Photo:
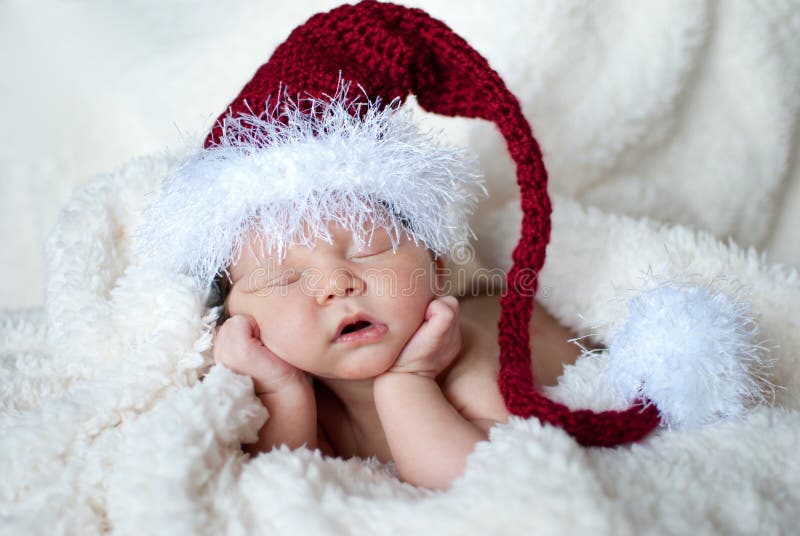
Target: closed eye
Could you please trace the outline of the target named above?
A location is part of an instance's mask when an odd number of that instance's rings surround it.
[[[391,242],[385,235],[384,237],[377,237],[368,245],[363,245],[363,247],[354,251],[352,257],[355,258],[363,258],[375,256],[394,251]]]
[[[292,275],[278,279],[270,283],[270,286],[287,286],[294,283],[298,282],[300,279],[300,274],[292,274]]]
[[[300,280],[301,276],[301,273],[293,268],[291,268],[284,271],[280,276],[273,279],[266,283],[265,287],[286,286],[290,285]]]
[[[391,246],[382,249],[378,248],[372,249],[360,252],[352,258],[362,258],[366,258],[375,256],[390,252],[393,252],[393,248]]]

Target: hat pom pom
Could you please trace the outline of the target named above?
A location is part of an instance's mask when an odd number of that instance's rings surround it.
[[[606,369],[608,382],[629,402],[641,397],[656,405],[660,413],[662,425],[672,428],[700,426],[725,418],[743,414],[751,404],[765,400],[766,389],[773,387],[766,379],[765,369],[771,364],[764,355],[769,350],[756,341],[759,330],[746,301],[706,287],[689,284],[668,283],[646,290],[628,301],[629,316],[623,326],[610,336],[608,348],[609,360]]]

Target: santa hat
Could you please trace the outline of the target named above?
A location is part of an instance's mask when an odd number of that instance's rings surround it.
[[[387,217],[377,222],[397,235],[401,215],[413,222],[412,236],[441,255],[470,236],[467,220],[484,190],[471,160],[461,151],[440,146],[417,129],[398,105],[412,94],[423,109],[442,115],[487,119],[497,126],[516,165],[523,215],[521,236],[513,254],[513,265],[507,276],[499,328],[500,361],[499,386],[510,413],[562,427],[584,445],[613,445],[640,439],[660,423],[656,408],[638,401],[628,411],[573,411],[535,391],[531,367],[528,328],[538,282],[526,276],[541,269],[550,235],[550,203],[542,154],[518,102],[486,60],[449,27],[420,10],[370,0],[317,14],[290,34],[219,118],[205,142],[205,148],[182,164],[164,183],[140,233],[145,256],[189,273],[205,286],[241,252],[243,230],[258,230],[268,246],[282,252],[292,243],[310,244],[318,237],[327,238],[324,222],[335,219],[359,236],[363,223],[383,214],[374,210],[374,201],[385,201],[391,208]]]

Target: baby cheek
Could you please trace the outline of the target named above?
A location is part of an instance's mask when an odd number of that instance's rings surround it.
[[[430,271],[416,263],[399,264],[392,269],[392,282],[397,296],[406,298],[410,296],[429,295],[431,292]]]
[[[304,361],[306,354],[312,354],[316,351],[315,342],[321,337],[325,336],[321,329],[313,323],[309,313],[289,306],[271,309],[268,314],[263,314],[260,322],[262,334],[262,342],[278,355],[293,364],[300,365],[294,361]]]
[[[408,295],[398,297],[395,301],[395,306],[394,311],[396,318],[402,319],[403,329],[409,338],[419,327],[423,322],[427,308],[433,298],[433,294],[425,287],[419,287],[412,293]]]
[[[261,330],[261,342],[277,355],[288,362],[292,363],[294,357],[298,357],[298,350],[303,350],[297,344],[298,337],[294,336],[292,326],[286,324],[275,316],[270,319],[263,319],[259,322]]]

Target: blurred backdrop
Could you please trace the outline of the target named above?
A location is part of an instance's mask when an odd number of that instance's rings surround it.
[[[544,151],[553,193],[572,196],[603,209],[690,225],[762,250],[769,260],[800,267],[800,174],[798,170],[798,111],[800,107],[800,6],[797,1],[704,1],[596,2],[565,0],[432,0],[400,3],[419,6],[451,25],[488,58],[520,99]],[[117,168],[134,156],[198,145],[213,120],[292,29],[313,14],[342,2],[317,0],[296,1],[132,0],[124,2],[0,0],[0,189],[0,307],[35,307],[42,303],[47,266],[42,246],[71,192],[97,174]],[[516,193],[513,170],[492,126],[481,122],[424,118],[456,142],[470,144],[480,155],[493,195],[476,217],[481,217]]]

